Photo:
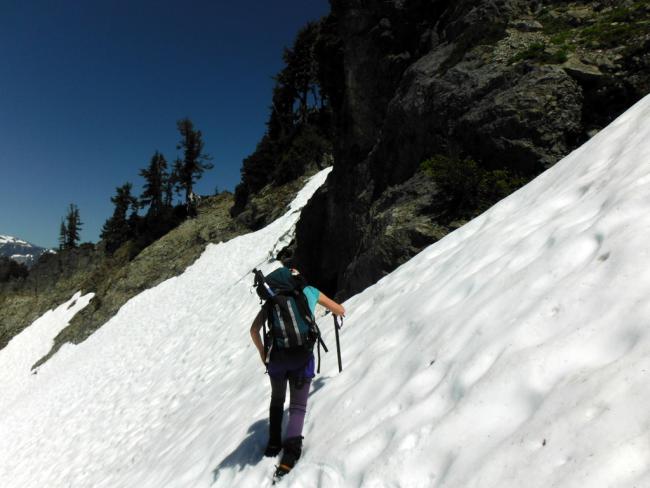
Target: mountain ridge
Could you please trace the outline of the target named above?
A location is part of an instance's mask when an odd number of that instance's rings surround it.
[[[22,239],[8,235],[0,235],[0,255],[14,260],[30,268],[37,262],[41,255],[47,252],[54,252],[53,250],[38,246]]]

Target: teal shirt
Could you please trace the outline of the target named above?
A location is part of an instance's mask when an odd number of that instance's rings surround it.
[[[312,314],[314,314],[315,310],[320,294],[319,290],[312,286],[308,286],[303,289],[303,292],[307,299]]]

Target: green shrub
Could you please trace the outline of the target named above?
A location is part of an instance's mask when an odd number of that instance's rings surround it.
[[[526,184],[530,180],[513,174],[504,168],[498,170],[486,171],[482,179],[481,200],[479,203],[479,209],[483,211],[512,193]]]
[[[139,253],[141,250],[137,243],[132,240],[128,240],[121,245],[113,254],[114,259],[118,262],[125,263],[132,261]]]
[[[542,32],[550,36],[571,32],[573,28],[566,16],[552,15],[546,9],[540,17],[539,20],[543,25]]]
[[[527,179],[513,174],[506,169],[488,170],[483,169],[471,158],[464,159],[449,157],[442,155],[436,155],[420,163],[420,168],[427,175],[433,179],[440,191],[441,197],[448,201],[448,220],[465,219],[470,219],[480,214],[495,203],[504,198],[526,183]]]
[[[566,46],[562,46],[558,48],[553,47],[549,48],[544,42],[535,42],[509,60],[511,64],[524,60],[538,62],[544,64],[562,64],[568,59],[568,51]]]
[[[4,256],[0,256],[0,283],[7,282],[14,279],[25,278],[28,274],[28,268],[24,264],[16,262],[14,260]]]
[[[631,22],[599,22],[594,25],[585,28],[581,31],[580,36],[581,41],[586,45],[596,48],[609,48],[632,42],[634,38],[650,31],[650,26]]]
[[[274,171],[274,177],[273,179],[276,184],[283,184],[292,181],[304,173],[306,167],[312,164],[318,165],[322,159],[325,153],[332,153],[332,145],[328,138],[323,135],[318,128],[309,124],[305,124],[293,138],[288,147],[282,154],[279,162]]]
[[[482,176],[482,172],[475,161],[471,159],[456,159],[440,155],[436,155],[422,163],[421,167],[436,183],[444,197],[449,200],[450,208],[455,215],[461,216],[471,212],[478,204],[479,192]]]
[[[543,26],[543,31],[550,39],[552,45],[558,46],[560,52],[572,50],[578,47],[585,47],[593,49],[602,48],[611,48],[619,46],[626,46],[628,51],[636,46],[636,39],[650,33],[650,7],[647,1],[638,1],[628,6],[621,6],[605,12],[598,12],[590,25],[578,26],[572,26],[569,17],[559,9],[555,9],[557,13],[553,16],[546,8],[542,13],[539,18]]]

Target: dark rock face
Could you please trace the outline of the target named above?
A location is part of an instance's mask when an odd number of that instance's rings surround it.
[[[364,289],[369,283],[376,282],[395,267],[404,263],[428,244],[443,237],[449,232],[446,227],[436,223],[435,216],[441,216],[445,211],[445,201],[439,197],[437,189],[431,180],[416,173],[416,175],[400,185],[387,188],[371,206],[368,215],[369,225],[365,226],[359,246],[359,253],[346,269],[343,278],[346,288],[338,291],[343,295],[352,290]]]
[[[602,50],[578,44],[595,30],[580,31],[567,54],[547,34],[551,20],[558,18],[567,25],[598,26],[598,16],[620,14],[605,2],[529,2],[512,0],[416,1],[332,1],[331,24],[337,24],[343,45],[342,101],[334,108],[337,123],[334,168],[326,184],[307,205],[297,229],[293,261],[326,292],[343,299],[364,289],[452,229],[436,222],[444,207],[433,184],[418,172],[422,161],[436,154],[460,155],[474,159],[485,169],[507,169],[530,179],[559,160],[648,92],[650,36],[641,41],[639,48],[626,46]]]
[[[474,57],[451,69],[441,77],[437,76],[441,65],[434,54],[424,57],[405,73],[406,87],[391,101],[383,130],[384,135],[370,157],[378,162],[373,165],[375,180],[389,183],[401,180],[415,171],[421,161],[432,154],[449,152],[462,148],[463,152],[481,162],[487,167],[509,167],[525,174],[531,174],[550,166],[566,153],[576,140],[580,127],[581,94],[577,84],[560,68],[548,66],[536,67],[517,66],[513,67],[487,63]],[[388,158],[406,163],[398,165],[384,164]],[[386,183],[377,188],[382,191]]]

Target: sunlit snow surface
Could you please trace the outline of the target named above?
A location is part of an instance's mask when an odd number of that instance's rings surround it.
[[[35,377],[39,371],[31,369],[33,365],[50,351],[55,337],[81,309],[85,308],[95,294],[90,293],[83,296],[79,292],[68,301],[55,309],[49,311],[38,319],[29,327],[13,338],[5,348],[0,351],[0,418],[12,402],[31,388],[41,388],[44,383]]]
[[[12,244],[29,245],[29,243],[25,241],[11,236],[1,235],[0,236],[0,244],[6,244],[8,243]]]
[[[324,356],[323,373],[314,381],[305,431],[305,451],[297,467],[281,484],[290,487],[601,488],[650,487],[650,98],[646,98],[583,146],[540,177],[475,220],[429,248],[371,288],[345,303],[348,313],[342,333],[344,372],[338,375],[335,353]],[[269,395],[268,380],[247,332],[258,306],[249,271],[289,240],[298,212],[294,211],[261,231],[210,247],[184,274],[134,298],[112,320],[81,345],[64,347],[35,377],[41,388],[31,388],[0,412],[0,487],[268,487],[275,460],[263,458]],[[293,203],[296,211],[326,176],[320,173]],[[335,349],[330,317],[319,321],[330,349]]]

